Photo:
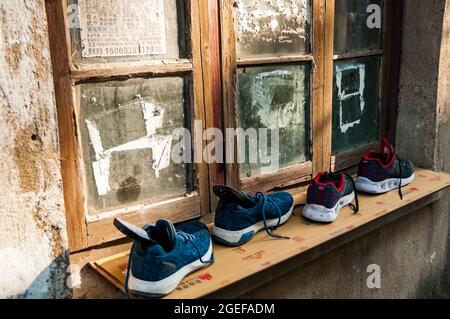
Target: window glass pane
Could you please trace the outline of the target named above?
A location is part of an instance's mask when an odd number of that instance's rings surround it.
[[[88,63],[128,61],[142,60],[143,57],[150,60],[175,59],[185,56],[184,4],[182,0],[69,0],[69,24],[72,46],[72,55],[75,63],[79,62]]]
[[[265,172],[275,171],[280,168],[302,163],[309,160],[309,138],[310,118],[309,114],[310,104],[310,68],[308,64],[301,64],[297,65],[273,66],[252,67],[238,69],[238,102],[240,127],[245,130],[256,129],[258,136],[258,145],[255,140],[251,145],[247,138],[245,163],[241,167],[242,177],[256,175]],[[271,148],[272,135],[270,131],[262,137],[261,127],[271,130],[279,129],[279,167],[266,167],[265,160],[261,161],[261,154],[265,150],[259,144],[262,138],[266,137],[267,143],[261,143]],[[259,155],[256,162],[251,160],[250,155],[255,155],[255,151]],[[244,146],[241,142],[240,149]],[[270,150],[267,154],[271,155]],[[257,149],[253,148],[257,145]]]
[[[304,0],[235,0],[235,16],[237,44],[237,55],[239,58],[252,57],[260,57],[290,55],[297,55],[310,52],[311,20],[311,0]]]
[[[172,136],[173,129],[186,127],[186,113],[185,109],[186,79],[178,77],[171,78],[135,79],[124,81],[114,81],[102,83],[91,83],[78,85],[80,102],[79,119],[89,213],[91,214],[149,201],[155,202],[183,195],[187,192],[188,178],[191,174],[185,164],[175,164],[171,159],[172,148],[179,143]]]
[[[374,22],[377,17],[377,12],[370,10],[367,12],[370,5],[378,6],[379,10],[379,20],[382,26],[382,0],[336,0],[335,5],[335,20],[334,43],[334,48],[335,54],[339,54],[364,50],[381,48],[381,28],[373,27],[372,23],[367,22]]]
[[[367,57],[364,58],[335,61],[334,70],[333,113],[333,154],[352,150],[352,149],[378,141],[379,129],[378,121],[379,117],[379,57]]]

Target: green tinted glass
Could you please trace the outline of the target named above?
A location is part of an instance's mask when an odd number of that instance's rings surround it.
[[[336,61],[334,65],[333,115],[333,139],[332,148],[334,154],[351,150],[378,140],[379,128],[379,57],[362,58]]]
[[[308,64],[299,64],[295,65],[250,67],[238,69],[238,106],[240,127],[245,130],[254,129],[267,128],[271,130],[279,129],[279,168],[285,167],[304,162],[309,159],[309,126],[310,119],[309,115],[310,105],[310,68]],[[242,166],[241,172],[242,176],[258,175],[264,166],[258,158],[258,163],[250,163],[249,158],[251,147],[247,147],[246,161]],[[271,141],[271,136],[267,135],[268,145]]]
[[[382,0],[336,0],[335,7],[335,19],[334,42],[334,53],[338,54],[355,52],[372,49],[381,49],[381,36],[382,32],[381,28],[374,26],[374,22],[378,21],[382,21]]]

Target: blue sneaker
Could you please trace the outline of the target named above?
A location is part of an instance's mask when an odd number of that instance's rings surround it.
[[[232,246],[239,246],[244,244],[250,240],[257,232],[263,229],[272,237],[279,238],[288,238],[271,233],[271,232],[286,222],[292,214],[294,207],[294,203],[292,195],[286,192],[279,192],[267,195],[263,193],[258,193],[254,196],[241,192],[229,187],[223,186],[214,186],[213,190],[216,196],[220,198],[216,211],[213,232],[213,237],[222,243]]]
[[[340,210],[347,205],[351,205],[356,214],[359,210],[359,204],[354,180],[350,175],[340,172],[342,173],[320,173],[308,188],[307,193],[307,203],[303,211],[303,216],[308,219],[319,222],[328,223],[334,222],[338,217]],[[355,205],[350,204],[355,200]]]
[[[131,293],[145,297],[155,298],[165,296],[174,290],[185,276],[214,262],[211,238],[207,227],[203,224],[196,221],[183,224],[175,228],[171,221],[161,220],[154,225],[148,225],[143,229],[115,218],[114,224],[122,233],[135,240],[131,249],[125,284],[125,288],[127,296]]]

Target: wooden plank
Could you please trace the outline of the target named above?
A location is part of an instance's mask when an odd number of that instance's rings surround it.
[[[364,146],[348,152],[339,154],[331,157],[331,171],[334,172],[340,171],[356,165],[359,163],[362,158],[368,151],[373,150],[378,150],[380,143],[376,143]]]
[[[214,127],[220,129],[223,133],[224,129],[223,118],[222,95],[221,69],[220,26],[219,16],[220,16],[219,4],[217,0],[208,0],[209,8],[209,15],[208,13],[210,30],[209,34],[210,42],[210,51],[211,60],[210,58],[211,75],[210,73],[211,81],[212,101],[213,109],[207,107],[207,110],[212,112]],[[215,167],[215,174],[211,181],[218,184],[225,184],[225,167],[221,164],[217,164]]]
[[[143,76],[152,76],[171,75],[193,71],[193,66],[190,60],[184,59],[179,60],[167,61],[145,61],[131,62],[91,64],[73,66],[71,69],[71,76],[74,82],[77,83],[92,80],[103,80],[112,78],[125,77],[125,78]]]
[[[258,175],[258,176],[247,178],[241,179],[241,188],[246,192],[252,193],[261,192],[268,192],[280,188],[284,186],[289,185],[289,182],[296,182],[300,183],[304,181],[306,176],[311,180],[312,170],[312,162],[308,162],[306,163],[300,164],[290,167],[282,169],[272,173]]]
[[[324,101],[324,87],[325,57],[325,44],[324,40],[325,36],[325,0],[313,1],[313,24],[312,28],[313,32],[313,38],[312,36],[314,61],[312,75],[312,108],[311,112],[312,116],[312,160],[313,164],[312,169],[312,175],[314,176],[325,169],[324,164],[324,150],[331,141],[325,140],[324,123],[325,116]]]
[[[333,55],[333,60],[347,59],[351,59],[364,57],[373,56],[383,55],[384,51],[385,50],[379,49],[372,49],[370,50],[365,50],[358,52],[345,53],[341,54]],[[333,5],[331,3],[333,1],[327,0],[331,2],[329,5]],[[334,28],[334,23],[333,25],[333,30]]]
[[[400,200],[398,193],[394,191],[378,196],[360,195],[360,212],[355,215],[349,206],[343,209],[337,221],[331,224],[311,223],[301,217],[302,210],[300,206],[296,211],[296,215],[291,218],[287,224],[278,229],[277,233],[290,237],[290,240],[279,240],[271,238],[264,232],[260,232],[248,243],[240,247],[232,248],[221,245],[214,245],[215,264],[191,274],[185,278],[175,291],[166,297],[172,299],[187,299],[200,298],[219,291],[244,279],[248,278],[305,254],[315,254],[316,250],[341,238],[347,238],[379,220],[388,218],[391,214],[429,198],[434,194],[450,187],[450,175],[421,169],[416,169],[416,181],[404,188],[404,200]],[[115,281],[118,287],[123,290],[124,275],[123,271],[127,264],[128,251],[91,263],[96,269],[100,268],[109,275],[106,280]]]
[[[201,27],[201,42],[204,94],[204,99],[206,123],[206,129],[215,128],[222,130],[222,112],[220,72],[219,10],[217,1],[212,0],[200,1]],[[213,163],[209,160],[209,183],[211,198],[210,197],[211,206],[210,211],[214,211],[217,201],[216,197],[212,195],[212,187],[216,184],[224,184],[224,171],[221,163]],[[216,152],[224,151],[217,147]]]
[[[190,4],[191,8],[190,13],[191,40],[192,52],[192,60],[194,68],[193,72],[194,92],[194,97],[195,119],[202,123],[202,135],[206,127],[206,119],[203,81],[201,37],[201,31],[200,8],[199,4],[201,0],[190,0]],[[198,184],[201,201],[201,215],[204,215],[210,212],[210,198],[209,175],[209,169],[207,164],[203,159],[200,163],[196,164],[198,169]],[[203,151],[206,146],[206,142],[202,139],[201,155],[203,158]],[[184,207],[188,210],[190,208]]]
[[[333,94],[334,64],[333,60],[334,48],[334,34],[335,0],[326,0],[326,13],[325,22],[326,26],[325,33],[325,56],[324,65],[325,63],[324,72],[324,95],[323,134],[323,138],[324,142],[323,147],[323,170],[328,171],[332,170],[331,165],[332,143],[332,132]]]
[[[313,56],[308,54],[308,55],[285,56],[270,57],[250,58],[238,58],[237,61],[237,65],[240,66],[246,66],[266,64],[281,64],[285,63],[304,62],[313,61]]]
[[[157,204],[145,207],[137,211],[131,211],[125,214],[102,219],[88,224],[88,246],[93,247],[111,241],[125,237],[114,227],[113,222],[114,218],[118,217],[126,221],[142,226],[153,223],[160,219],[168,219],[175,223],[200,217],[201,215],[201,200],[199,195],[191,198],[189,197],[174,200],[167,203],[157,203]]]
[[[236,128],[238,122],[237,118],[236,101],[236,73],[237,69],[236,58],[236,46],[234,25],[233,12],[233,1],[225,0],[220,0],[220,21],[221,25],[222,73],[222,81],[224,125],[225,128]],[[239,172],[239,165],[237,159],[237,139],[236,137],[231,140],[225,140],[225,154],[227,150],[234,150],[234,162],[225,164],[226,168],[226,184],[236,188],[240,187]]]
[[[131,239],[125,238],[120,240],[108,243],[109,244],[97,246],[89,249],[74,253],[70,254],[70,262],[72,266],[76,266],[80,270],[90,263],[96,260],[101,259],[126,251],[130,249],[132,244]]]
[[[50,47],[53,71],[58,118],[58,128],[59,132],[61,164],[66,216],[70,250],[75,251],[85,248],[87,244],[87,231],[84,212],[84,193],[82,179],[80,172],[81,159],[80,150],[77,138],[78,133],[74,118],[75,111],[74,94],[69,75],[70,67],[71,63],[70,58],[70,50],[68,29],[66,27],[66,1],[49,0],[51,1],[45,1],[49,32]]]

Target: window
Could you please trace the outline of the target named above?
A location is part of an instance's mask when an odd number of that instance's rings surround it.
[[[280,160],[278,167],[262,169],[264,165],[247,163],[248,157],[238,165],[227,165],[227,180],[229,184],[250,191],[268,191],[307,182],[320,171],[335,171],[348,168],[357,164],[363,153],[376,146],[380,138],[388,135],[387,122],[387,100],[392,70],[388,67],[391,51],[390,36],[394,1],[370,0],[316,0],[276,1],[237,0],[233,1],[221,1],[222,31],[222,54],[225,127],[255,128],[265,127],[279,130]],[[241,139],[237,139],[238,148],[252,149]]]
[[[160,218],[168,218],[175,222],[206,216],[214,209],[215,198],[210,190],[214,183],[225,183],[249,192],[266,191],[303,186],[320,171],[339,170],[354,166],[364,152],[392,130],[390,109],[395,102],[396,72],[392,66],[395,46],[392,41],[395,2],[378,0],[204,0],[46,0],[58,112],[64,192],[71,251],[75,252],[121,238],[111,222],[117,216],[137,224],[150,223]],[[224,160],[231,152],[232,162],[209,164],[205,162],[174,162],[170,155],[174,152],[185,155],[193,150],[195,123],[200,123],[201,134],[211,127],[222,128],[224,139]],[[263,139],[268,146],[279,143],[276,166],[265,158],[273,154],[257,148]],[[174,130],[183,128],[193,133],[185,146]],[[226,128],[236,129],[237,135],[225,135]],[[212,140],[202,140],[202,150]]]
[[[367,0],[363,1],[327,0],[327,10],[332,10],[334,14],[327,13],[328,23],[333,23],[335,28],[327,28],[328,32],[327,37],[333,38],[333,43],[326,52],[327,62],[325,90],[333,93],[324,95],[329,98],[325,101],[326,105],[332,111],[331,162],[332,170],[340,170],[356,164],[364,153],[370,148],[376,147],[380,138],[389,135],[388,119],[396,116],[392,110],[389,114],[387,98],[395,84],[390,87],[391,75],[396,72],[389,63],[392,56],[392,27],[395,1]]]
[[[268,1],[239,0],[235,1],[221,1],[222,19],[222,55],[225,126],[242,129],[241,133],[251,129],[267,128],[272,136],[277,130],[279,145],[279,159],[276,166],[259,159],[250,161],[251,153],[260,155],[260,149],[253,151],[249,141],[244,138],[236,138],[237,149],[246,149],[245,159],[236,158],[234,162],[242,164],[227,165],[227,180],[230,185],[242,188],[246,191],[266,191],[282,185],[286,186],[311,179],[313,171],[311,140],[314,133],[311,129],[315,112],[312,107],[318,103],[313,84],[321,76],[314,63],[319,48],[315,47],[312,16],[316,4],[309,0],[289,1]],[[270,136],[263,136],[258,130],[258,141],[262,138],[270,140]]]
[[[48,0],[47,5],[58,109],[64,190],[71,250],[76,251],[120,238],[112,223],[114,217],[119,216],[140,224],[149,223],[165,216],[175,222],[199,217],[210,211],[208,177],[207,164],[174,163],[171,159],[171,153],[180,142],[179,137],[172,133],[179,128],[191,129],[196,121],[205,122],[205,115],[200,48],[200,31],[199,18],[199,2],[178,0]],[[190,148],[180,147],[179,152],[190,152]]]

